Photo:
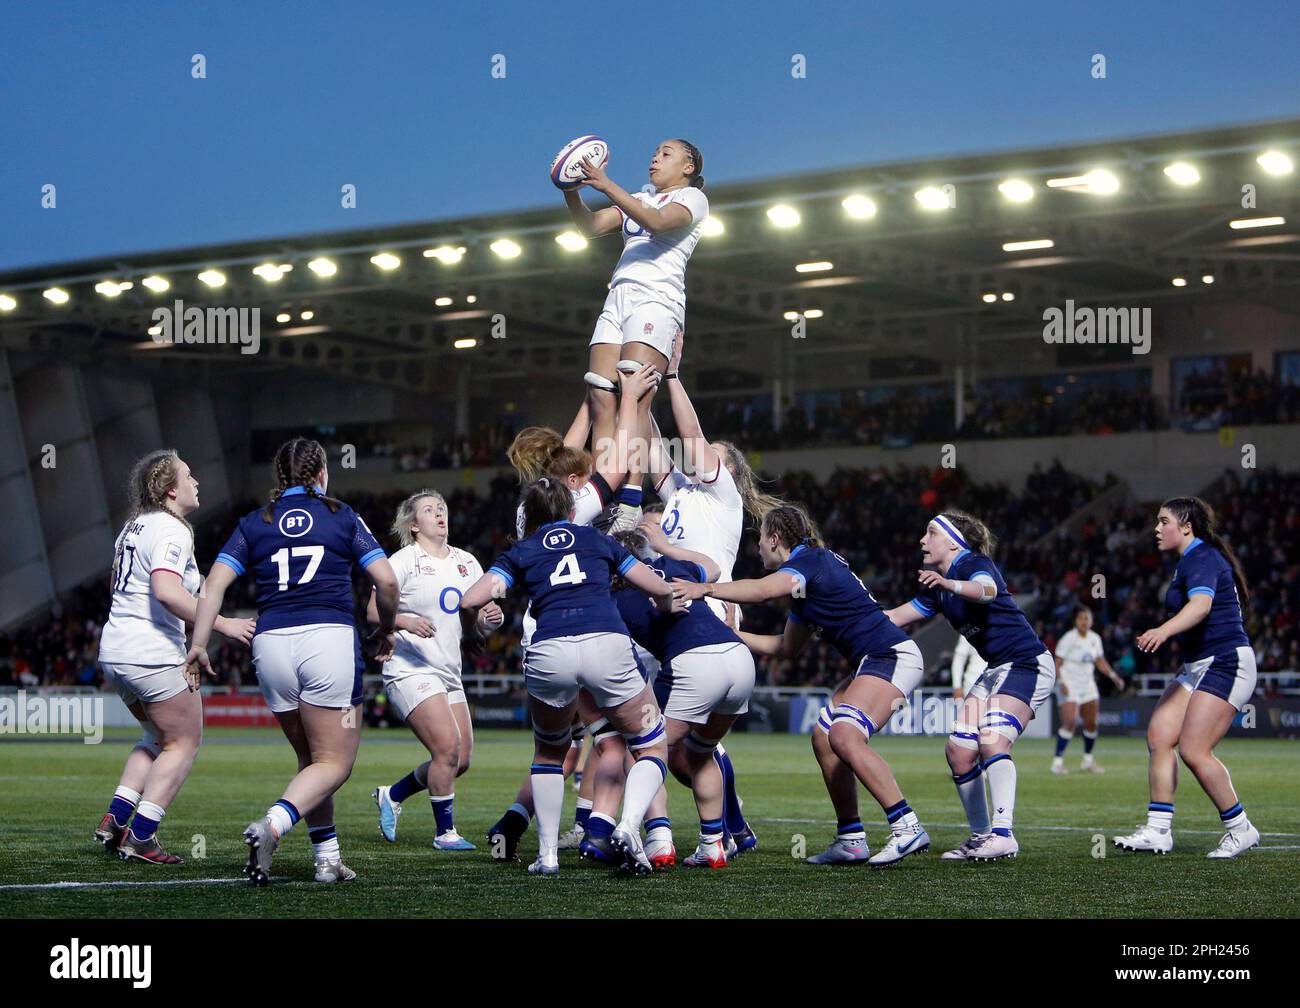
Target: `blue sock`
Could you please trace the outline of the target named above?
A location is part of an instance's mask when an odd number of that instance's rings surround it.
[[[431,802],[436,824],[436,835],[440,836],[445,833],[454,829],[453,810],[454,792],[452,795],[442,796],[431,796]]]
[[[846,818],[848,817],[837,819],[837,837],[854,836],[865,836],[865,832],[859,817]]]
[[[620,504],[626,504],[633,507],[637,507],[641,506],[643,497],[643,489],[639,486],[626,485],[620,489],[617,499]]]
[[[591,814],[591,807],[579,805],[576,810],[575,815],[575,825],[582,827],[585,831]]]
[[[608,818],[599,814],[589,815],[586,826],[587,839],[609,838],[612,834],[615,824]]]
[[[391,786],[389,798],[394,802],[400,803],[417,793],[425,789],[426,785],[421,785],[417,779],[415,771],[413,771]]]
[[[722,820],[720,819],[700,820],[700,831],[701,837],[713,838],[716,837],[720,838],[722,834]]]
[[[905,815],[913,811],[905,800],[903,800],[888,808],[884,809],[888,822],[892,824]]]
[[[135,811],[136,805],[119,796],[115,795],[107,810],[113,817],[118,826],[125,826]]]
[[[743,834],[748,827],[741,810],[736,788],[734,768],[728,754],[719,747],[714,750],[713,756],[722,773],[724,789],[724,823],[727,833],[732,835]]]
[[[1085,754],[1091,754],[1097,739],[1097,733],[1089,734],[1086,730],[1083,734]]]
[[[312,844],[320,844],[337,837],[336,827],[331,825],[323,827],[309,829],[309,839]]]
[[[1055,748],[1055,757],[1061,757],[1072,739],[1072,735],[1067,736],[1063,735],[1058,732]],[[1085,741],[1086,749],[1090,748]]]
[[[671,820],[667,817],[655,817],[645,821],[644,828],[647,834],[653,829],[658,828],[666,828],[671,829]]]
[[[508,839],[515,842],[527,831],[530,819],[522,805],[515,803],[505,812],[494,828],[494,832],[498,831]]]
[[[160,820],[145,814],[141,811],[137,811],[131,822],[130,833],[138,840],[146,840],[152,838],[156,833]]]

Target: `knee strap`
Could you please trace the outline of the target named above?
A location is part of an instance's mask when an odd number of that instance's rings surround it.
[[[979,731],[977,726],[966,723],[956,722],[949,737],[951,742],[958,747],[973,750],[978,750],[978,743]]]
[[[602,717],[586,726],[586,731],[591,735],[593,744],[598,744],[607,738],[617,735],[618,733],[610,724],[607,718]]]
[[[618,393],[618,387],[614,382],[595,372],[587,372],[584,376],[584,380],[587,385],[594,389],[614,393]]]
[[[997,709],[990,709],[985,714],[981,722],[981,732],[986,731],[1001,735],[1013,742],[1017,740],[1024,728],[1016,717],[1003,710]]]
[[[719,741],[711,741],[702,737],[697,735],[695,731],[690,731],[687,735],[684,740],[686,747],[695,752],[703,754],[711,754],[715,752],[719,749]]]
[[[571,742],[572,735],[570,727],[556,731],[546,732],[534,725],[533,733],[536,740],[543,744],[553,746],[561,746]]]
[[[1068,729],[1063,726],[1058,728],[1058,737],[1065,739],[1072,739],[1074,732],[1073,728]]]
[[[868,716],[860,709],[851,705],[842,703],[832,710],[831,720],[832,724],[845,723],[857,728],[868,741],[878,729]]]
[[[624,733],[624,738],[629,750],[634,751],[655,745],[663,738],[665,731],[664,717],[660,712],[651,726],[640,732]]]
[[[586,733],[586,728],[580,725],[571,728],[571,738],[572,744],[576,747],[581,747],[584,738]]]
[[[831,726],[832,710],[830,706],[826,705],[819,710],[816,721],[816,727],[823,731],[824,733],[829,734]]]
[[[139,748],[148,752],[156,758],[162,753],[162,744],[154,732],[152,725],[145,725],[143,728],[143,734],[140,740],[136,743],[135,748]]]

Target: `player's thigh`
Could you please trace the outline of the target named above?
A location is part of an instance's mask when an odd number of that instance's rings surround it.
[[[845,691],[843,703],[853,706],[864,712],[871,720],[877,732],[883,728],[896,709],[896,705],[905,702],[903,695],[897,687],[887,680],[874,675],[860,675],[851,682]]]
[[[604,713],[614,728],[624,736],[638,736],[654,728],[660,716],[659,708],[651,689],[643,684],[641,692],[616,706],[604,709]]]
[[[474,740],[473,724],[468,705],[462,692],[461,698],[457,700],[453,694],[448,694],[448,702],[457,727],[459,751],[461,755],[462,761],[467,760],[469,755],[473,748]]]
[[[622,356],[621,342],[612,342],[593,342],[589,348],[589,370],[613,381],[617,378],[617,364]],[[620,335],[616,327],[610,325],[610,338],[616,338]]]
[[[665,734],[668,746],[672,749],[676,749],[695,726],[690,722],[684,721],[674,717],[665,715]]]
[[[1148,726],[1147,739],[1150,748],[1171,748],[1178,745],[1191,692],[1176,681],[1169,684],[1153,712]]]
[[[407,716],[406,723],[429,752],[433,754],[454,755],[458,747],[458,729],[445,693],[438,693],[427,697]]]
[[[538,752],[553,758],[558,762],[562,763],[569,747],[568,733],[571,729],[575,705],[572,701],[560,706],[555,706],[543,699],[530,695],[529,700],[529,713],[536,734],[557,737],[563,733],[566,737],[563,742],[551,744],[535,738],[535,744]]]
[[[1062,725],[1072,729],[1076,722],[1079,706],[1074,700],[1066,700],[1061,703],[1059,711],[1059,715]]]
[[[1182,728],[1179,740],[1180,751],[1184,757],[1208,756],[1221,739],[1225,736],[1235,717],[1237,710],[1230,702],[1205,691],[1198,690],[1189,697],[1182,723]]]
[[[163,744],[185,742],[197,745],[202,736],[203,714],[201,694],[187,690],[166,700],[145,704],[147,719],[153,723]]]
[[[300,768],[310,765],[312,761],[312,752],[299,710],[296,708],[292,710],[274,713],[284,736],[290,743],[298,758]]]
[[[350,769],[354,762],[359,747],[361,718],[359,707],[338,708],[317,706],[303,702],[299,708],[299,713],[311,751],[313,763],[327,762],[346,766]]]
[[[1079,712],[1085,731],[1093,731],[1096,729],[1099,709],[1099,699],[1093,699],[1079,706]]]

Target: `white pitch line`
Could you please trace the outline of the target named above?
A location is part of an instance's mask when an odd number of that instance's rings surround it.
[[[1041,825],[1016,825],[1015,831],[1029,830],[1044,831],[1088,832],[1093,833],[1106,832],[1107,828],[1095,827]],[[775,818],[754,816],[755,822],[819,825],[834,825],[834,820]],[[927,821],[922,824],[943,828],[956,828],[969,829],[969,824],[965,822],[933,822]],[[1260,837],[1300,839],[1300,833],[1261,832]],[[1223,830],[1189,829],[1178,828],[1177,833],[1222,835]],[[1268,849],[1289,849],[1291,848],[1274,847]],[[1110,829],[1119,829],[1127,827],[1110,827]],[[877,822],[872,825],[882,825]]]
[[[0,885],[0,891],[15,890],[47,890],[118,887],[147,887],[230,884],[237,883],[249,884],[248,879],[224,878],[208,879],[161,880],[153,881],[109,881],[87,882],[69,881],[35,884],[10,884]]]

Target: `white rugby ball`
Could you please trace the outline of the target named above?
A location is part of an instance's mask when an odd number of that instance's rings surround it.
[[[609,161],[609,147],[606,141],[596,135],[587,135],[572,140],[561,149],[552,162],[550,172],[552,182],[560,189],[565,190],[575,189],[583,183],[584,179],[580,166],[583,161],[590,160],[602,167]]]

